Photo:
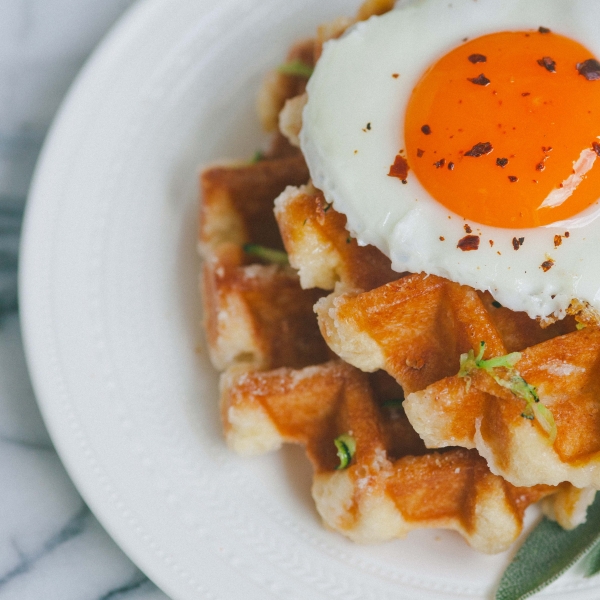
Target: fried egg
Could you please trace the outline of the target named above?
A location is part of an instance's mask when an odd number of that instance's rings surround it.
[[[503,305],[534,317],[562,316],[574,298],[587,303],[600,312],[600,63],[596,60],[600,55],[600,3],[581,0],[416,0],[353,27],[342,38],[328,42],[308,84],[300,141],[313,181],[337,210],[347,215],[350,232],[362,244],[372,244],[391,258],[394,270],[434,274],[490,293]]]

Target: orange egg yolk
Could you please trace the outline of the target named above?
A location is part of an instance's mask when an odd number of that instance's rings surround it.
[[[434,199],[462,217],[487,225],[508,228],[527,228],[545,225],[571,218],[600,199],[600,65],[584,45],[540,27],[540,31],[495,33],[469,41],[447,54],[427,71],[414,89],[408,105],[405,122],[406,157],[410,168]]]

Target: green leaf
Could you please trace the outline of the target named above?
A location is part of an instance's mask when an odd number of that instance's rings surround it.
[[[544,518],[528,537],[503,575],[496,596],[496,600],[522,600],[533,595],[554,581],[593,547],[600,538],[600,493],[587,511],[587,522],[570,531],[563,530],[555,521]]]
[[[264,160],[265,159],[265,155],[263,151],[259,150],[257,150],[254,154],[250,161],[250,164],[255,164]]]
[[[393,409],[402,408],[403,404],[403,400],[400,398],[396,399],[391,399],[386,401],[381,405],[385,408],[388,408]]]
[[[518,352],[514,352],[505,356],[495,357],[490,359],[477,361],[477,366],[482,369],[487,370],[502,367],[509,369],[515,366],[517,362],[521,359],[522,354]]]
[[[600,572],[600,544],[596,544],[592,549],[586,558],[585,571],[585,577],[592,577]]]
[[[356,451],[356,441],[350,434],[343,434],[334,439],[334,443],[337,449],[337,454],[340,460],[340,465],[336,466],[336,470],[342,470],[348,467]]]
[[[270,263],[278,264],[284,266],[289,264],[288,256],[285,252],[278,250],[269,248],[255,244],[248,243],[243,246],[243,251],[247,254],[255,257]]]
[[[278,67],[278,72],[282,74],[301,77],[308,78],[312,75],[314,69],[309,65],[299,60],[294,60],[286,63],[282,64]]]
[[[476,369],[482,370],[489,374],[498,384],[526,402],[526,407],[521,416],[530,420],[537,418],[541,426],[548,435],[550,444],[554,444],[557,434],[557,428],[551,411],[541,403],[536,388],[529,384],[525,380],[514,367],[522,357],[521,353],[515,352],[506,355],[485,360],[483,358],[486,348],[486,341],[480,341],[479,352],[476,358],[473,350],[460,356],[460,368],[458,376],[466,379],[466,390],[469,391],[471,381],[470,374]],[[505,372],[496,372],[497,368],[503,368]]]

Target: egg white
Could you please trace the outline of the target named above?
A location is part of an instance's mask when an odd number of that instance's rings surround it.
[[[347,215],[349,229],[361,244],[372,244],[391,258],[394,270],[431,273],[491,293],[501,304],[534,317],[561,316],[574,298],[588,302],[600,312],[600,202],[571,220],[533,229],[508,229],[485,226],[456,215],[434,200],[411,172],[406,185],[386,174],[398,151],[403,148],[404,115],[412,90],[428,67],[467,38],[472,39],[492,32],[535,29],[542,26],[580,42],[598,57],[600,53],[600,39],[597,25],[600,21],[600,2],[585,0],[418,0],[397,6],[392,12],[356,25],[341,38],[327,43],[308,85],[308,102],[304,110],[300,141],[313,181],[337,210]],[[463,252],[455,246],[464,235],[466,222],[481,239],[478,251]],[[571,233],[558,248],[553,247],[555,234]],[[513,250],[513,237],[526,239],[518,251]],[[551,258],[555,265],[545,273],[540,265]]]

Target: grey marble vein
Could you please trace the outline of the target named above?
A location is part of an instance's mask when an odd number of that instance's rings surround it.
[[[41,558],[53,551],[59,546],[74,537],[81,534],[85,525],[85,519],[89,518],[91,513],[85,504],[57,533],[43,543],[41,548],[32,554],[28,554],[22,551],[18,545],[17,540],[11,540],[12,544],[16,551],[20,559],[19,563],[6,573],[0,575],[0,593],[4,586],[8,584],[12,579],[30,571]]]
[[[150,588],[155,587],[146,576],[142,575],[137,577],[132,581],[112,590],[102,596],[97,600],[125,600],[125,598],[131,598],[133,592],[137,592],[145,588]]]

